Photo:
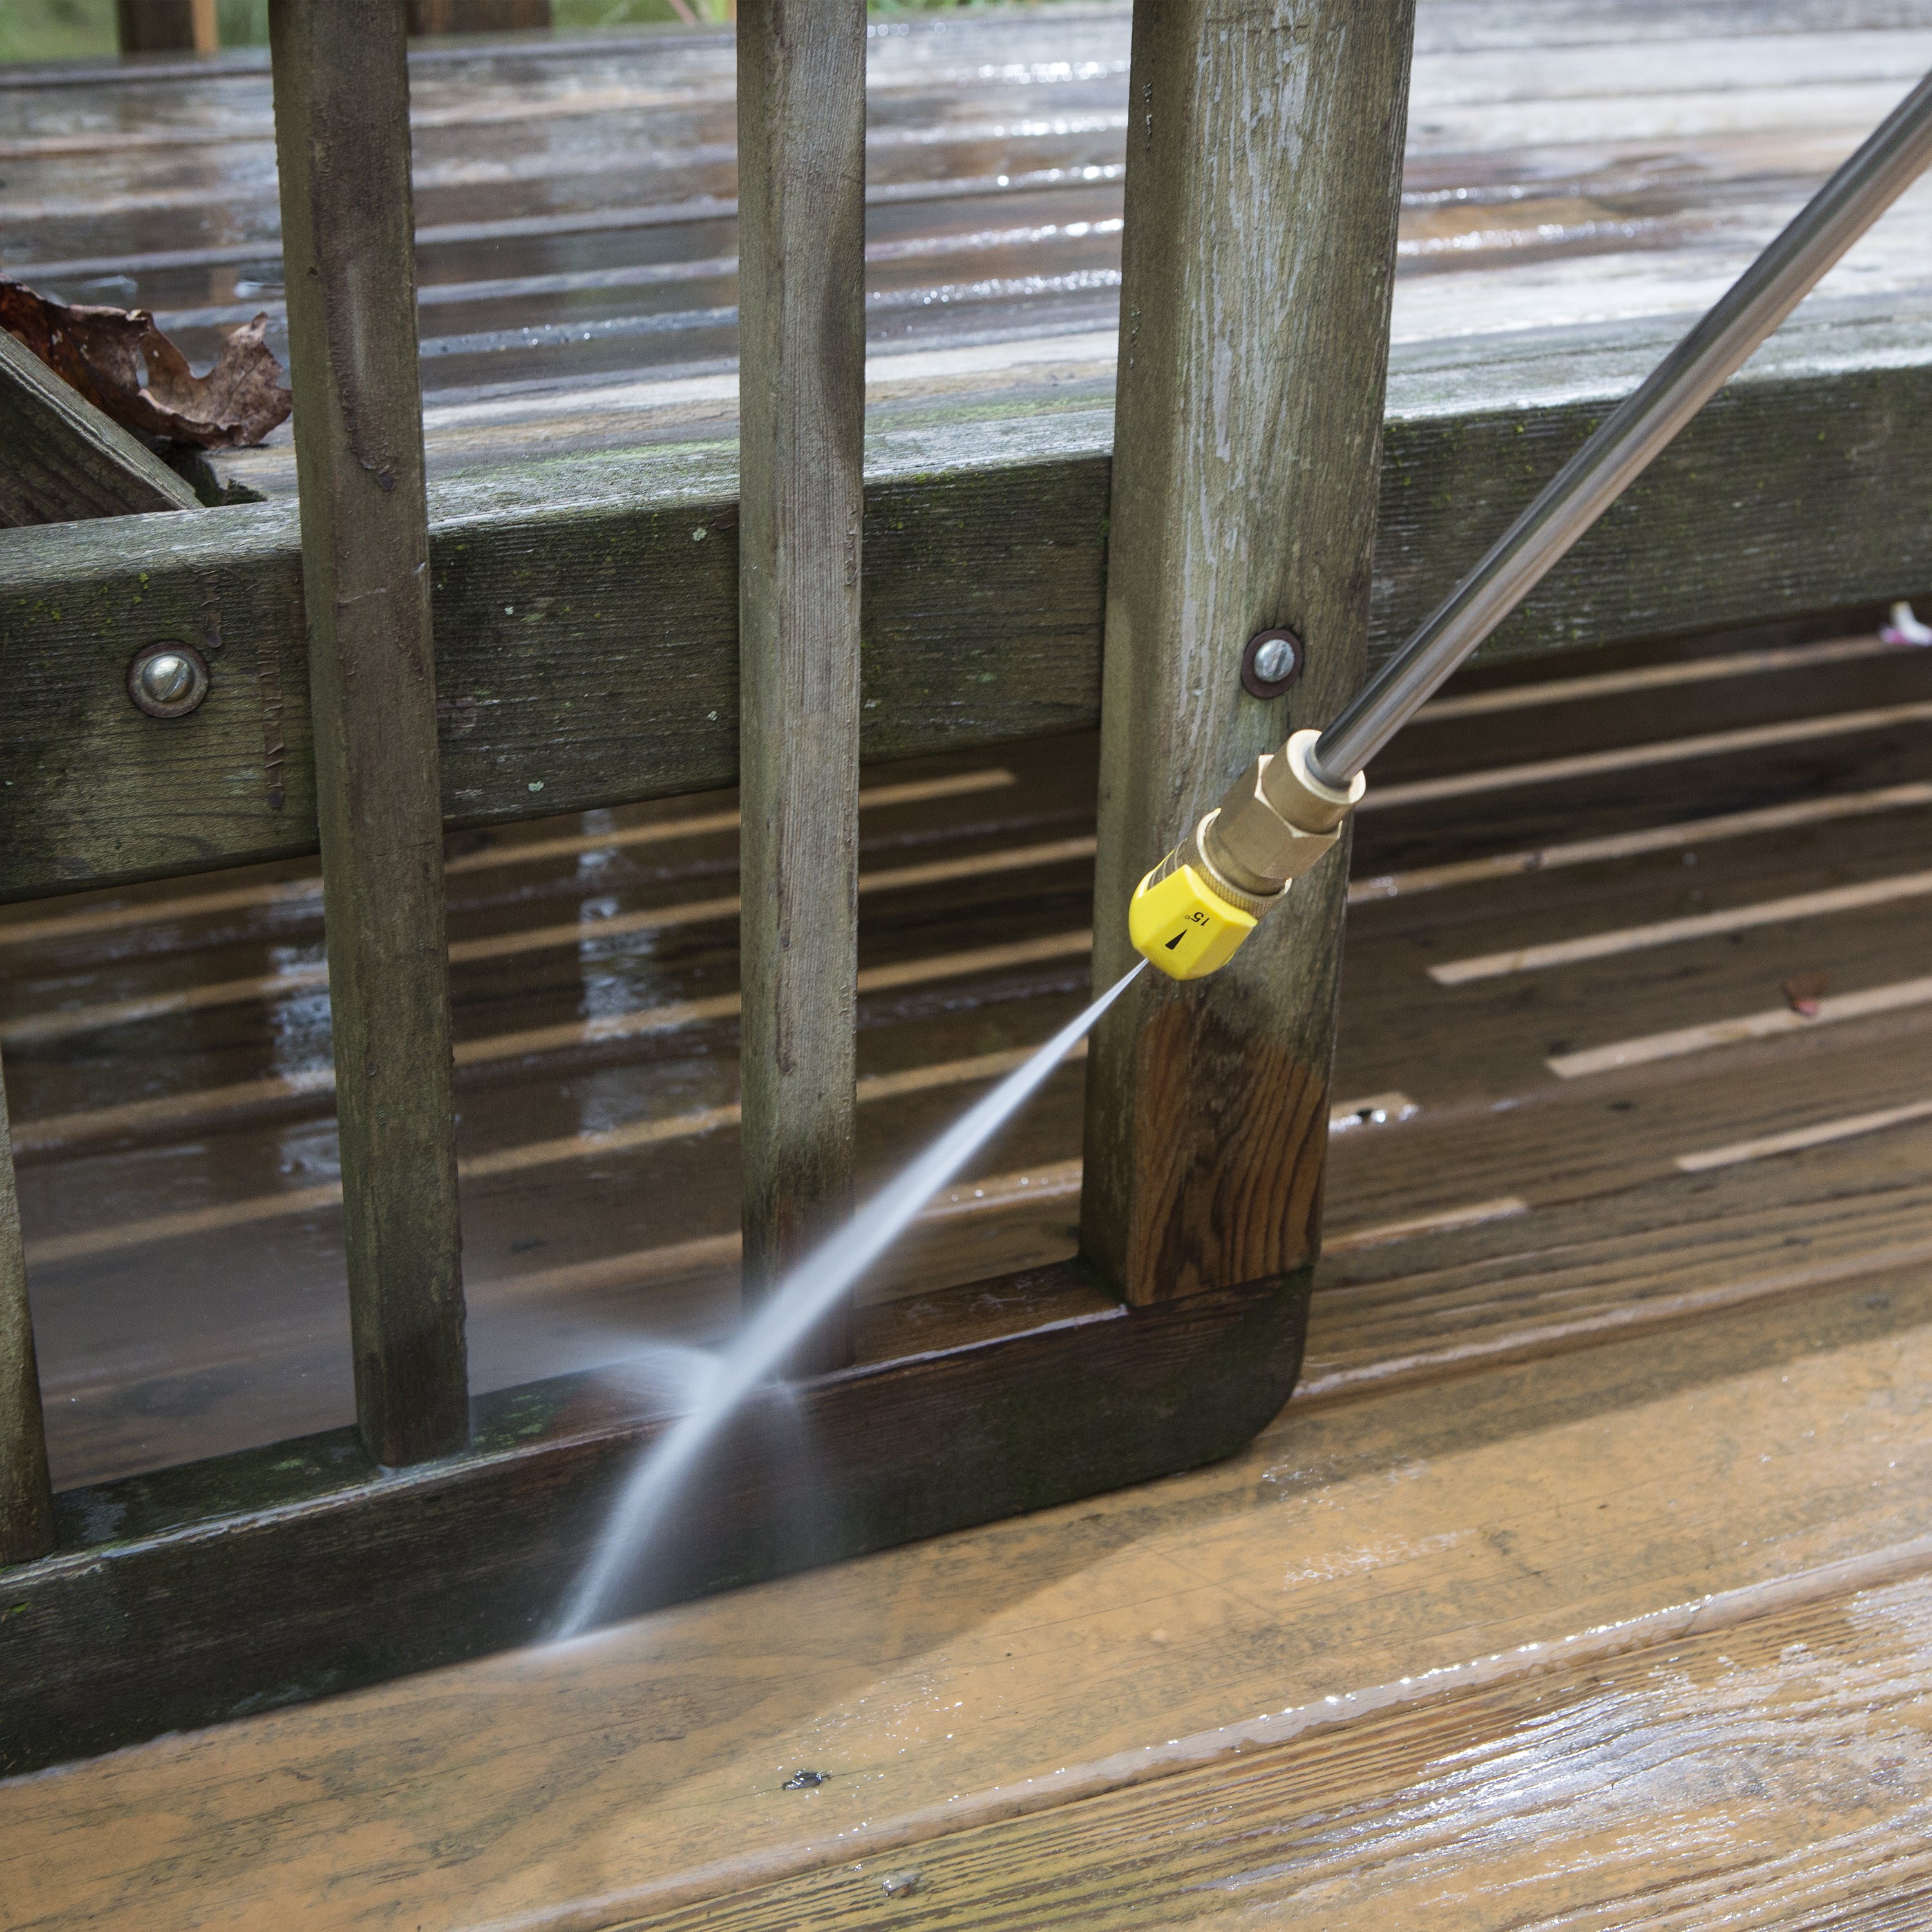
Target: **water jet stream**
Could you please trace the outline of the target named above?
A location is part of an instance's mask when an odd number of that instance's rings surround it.
[[[717,1360],[695,1405],[646,1448],[620,1496],[601,1539],[550,1636],[553,1642],[573,1638],[592,1628],[638,1561],[681,1479],[735,1409],[908,1226],[926,1203],[1025,1102],[1145,967],[1138,964],[976,1105],[800,1264]]]

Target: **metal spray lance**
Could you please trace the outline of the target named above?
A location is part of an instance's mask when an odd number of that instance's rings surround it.
[[[1278,752],[1263,754],[1137,888],[1129,910],[1132,943],[1159,970],[1178,980],[1204,977],[1227,962],[1258,922],[1336,842],[1342,824],[1365,795],[1364,766],[1522,601],[1932,158],[1932,75],[1922,81],[1628,400],[1600,426],[1409,641],[1324,731],[1298,730]]]

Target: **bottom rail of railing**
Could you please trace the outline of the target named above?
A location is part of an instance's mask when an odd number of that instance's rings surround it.
[[[12,1774],[538,1640],[551,1626],[642,1446],[667,1425],[618,1371],[592,1371],[477,1397],[472,1447],[460,1456],[390,1473],[374,1466],[350,1428],[64,1494],[56,1499],[61,1543],[53,1556],[0,1574],[0,1774]],[[1064,1264],[871,1310],[856,1367],[764,1392],[719,1438],[612,1607],[620,1616],[1186,1468],[1233,1453],[1277,1412],[1299,1373],[1309,1304],[1309,1274],[1130,1310],[1105,1296],[1076,1264]]]

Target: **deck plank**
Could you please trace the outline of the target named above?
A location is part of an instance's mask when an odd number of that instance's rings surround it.
[[[258,1918],[298,1907],[318,1928],[394,1923],[588,1928],[862,1859],[916,1864],[920,1847],[964,1828],[1102,1794],[1222,1753],[1286,1714],[1373,1706],[1430,1671],[1469,1672],[1527,1644],[1556,1645],[1726,1592],[1782,1589],[1836,1564],[1885,1567],[1923,1529],[1916,1501],[1932,1470],[1932,1426],[1912,1391],[1932,1367],[1932,1280],[1922,1262],[1824,1293],[1571,1354],[1436,1379],[1340,1406],[1298,1406],[1234,1460],[1188,1477],[664,1613],[554,1658],[527,1654],[470,1666],[0,1786],[11,1910],[46,1929],[138,1911],[184,1921],[212,1909]],[[1893,1784],[1889,1829],[1909,1828],[1911,1793]],[[782,1788],[801,1767],[829,1774],[814,1790]]]

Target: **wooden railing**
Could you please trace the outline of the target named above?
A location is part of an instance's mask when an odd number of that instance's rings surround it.
[[[16,1766],[524,1639],[540,1629],[634,1447],[662,1425],[573,1378],[472,1400],[466,1384],[441,845],[446,829],[740,784],[745,1286],[755,1298],[852,1199],[860,760],[1101,725],[1095,974],[1105,983],[1128,962],[1124,905],[1136,880],[1246,759],[1334,713],[1370,657],[1378,503],[1405,544],[1379,591],[1383,629],[1396,631],[1486,539],[1589,425],[1595,411],[1432,412],[1382,442],[1413,0],[1139,0],[1135,22],[1117,427],[1112,452],[1051,426],[1016,450],[864,436],[864,16],[859,0],[757,0],[739,16],[741,452],[738,472],[652,460],[511,501],[498,486],[426,489],[417,354],[404,14],[398,0],[274,0],[271,18],[300,508],[183,512],[172,475],[9,358],[0,400],[32,434],[49,523],[0,541],[0,638],[14,692],[0,892],[23,897],[321,850],[359,1436],[319,1436],[57,1498],[50,1495],[10,1164],[0,1172],[0,1560],[10,1563],[0,1766]],[[1081,1261],[1005,1283],[1006,1327],[860,1339],[843,1310],[794,1364],[821,1458],[810,1497],[753,1405],[636,1605],[749,1579],[797,1560],[782,1526],[814,1508],[835,1554],[1088,1492],[1226,1453],[1275,1411],[1293,1383],[1318,1235],[1344,865],[1316,873],[1221,975],[1187,988],[1148,980],[1108,1016],[1090,1059]],[[1903,512],[1845,546],[1754,554],[1696,579],[1707,622],[1758,612],[1778,593],[1816,606],[1922,574]],[[1609,539],[1680,560],[1709,548],[1696,438]],[[1665,628],[1655,586],[1620,576],[1572,611],[1562,577],[1522,621],[1566,644]],[[169,637],[206,646],[215,686],[191,722],[144,717],[122,694],[132,652]],[[1788,480],[1822,403],[1802,388],[1738,402],[1708,434],[1756,442],[1765,475]],[[1308,671],[1289,698],[1258,700],[1237,675],[1245,640],[1282,625],[1306,640]],[[438,744],[437,694],[474,698],[478,728]]]

